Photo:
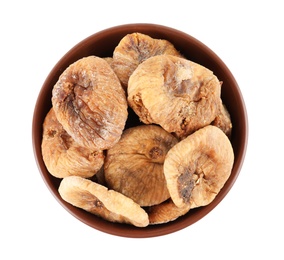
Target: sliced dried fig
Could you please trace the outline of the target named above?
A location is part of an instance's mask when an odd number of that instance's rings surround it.
[[[67,176],[73,175],[77,175],[85,178],[91,177],[97,173],[102,166],[104,162],[104,156],[102,151],[91,150],[87,148],[81,146],[77,144],[71,136],[64,130],[62,126],[58,121],[55,115],[53,108],[51,108],[45,118],[43,125],[43,137],[41,146],[42,150],[43,159],[48,170],[50,174],[58,178],[63,178]]]
[[[115,191],[106,189],[106,187],[91,181],[77,176],[69,176],[62,180],[59,187],[59,192],[62,199],[76,207],[84,209],[84,210],[110,221],[115,222],[132,224],[138,227],[144,227],[148,225],[149,221],[147,213],[139,205],[129,198]]]
[[[232,128],[232,124],[230,115],[225,105],[223,103],[220,107],[219,112],[214,120],[211,124],[219,128],[230,138],[231,136]]]
[[[176,220],[179,217],[184,215],[190,210],[190,206],[188,204],[184,207],[177,207],[170,198],[164,202],[157,205],[152,206],[145,209],[149,216],[149,220],[150,224],[161,224]]]
[[[128,85],[128,103],[139,117],[141,121],[147,124],[155,123],[160,125],[169,132],[174,133],[180,138],[183,138],[200,128],[210,124],[216,117],[219,111],[221,86],[219,81],[212,71],[200,65],[188,60],[178,57],[170,55],[158,55],[150,58],[140,64],[130,77]]]
[[[93,150],[103,150],[109,148],[118,141],[124,128],[127,117],[127,105],[125,93],[116,75],[107,62],[101,58],[92,56],[81,59],[73,63],[64,71],[55,85],[52,92],[52,103],[57,119],[72,138],[81,145],[89,148]]]
[[[121,81],[123,86],[127,87],[129,77],[138,65],[150,57],[163,54],[167,54],[179,56],[181,57],[181,55],[169,41],[161,39],[155,39],[147,35],[140,33],[133,33],[129,34],[122,38],[118,45],[115,49],[113,53],[113,66],[114,70],[118,76]]]
[[[107,151],[104,167],[105,175],[105,179],[109,188],[113,189],[129,197],[142,206],[148,206],[161,203],[170,197],[167,189],[163,169],[164,158],[171,147],[177,143],[177,139],[160,127],[155,125],[141,125],[125,130],[120,140],[117,144]]]
[[[189,204],[191,208],[207,205],[212,202],[215,197],[219,192],[229,177],[231,172],[234,160],[234,153],[230,141],[223,131],[216,127],[211,125],[209,125],[193,133],[170,149],[166,157],[164,164],[164,172],[166,179],[169,192],[173,201],[177,207],[184,207]]]

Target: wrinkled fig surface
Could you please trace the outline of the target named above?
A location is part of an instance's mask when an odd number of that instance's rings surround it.
[[[144,227],[148,225],[149,221],[147,213],[136,203],[132,200],[121,194],[113,190],[109,190],[105,187],[89,180],[76,176],[69,176],[62,180],[59,187],[59,192],[62,198],[67,202],[75,206],[112,222],[115,222],[132,224],[138,227]]]
[[[52,175],[58,178],[61,178],[72,175],[77,175],[83,177],[91,177],[97,173],[102,166],[104,162],[104,156],[102,151],[91,150],[87,148],[81,146],[77,144],[71,136],[64,130],[62,126],[58,121],[55,115],[53,108],[52,107],[46,116],[43,124],[43,128],[42,149],[43,159],[48,170]]]
[[[157,224],[161,224],[176,220],[177,218],[186,214],[190,209],[189,204],[184,207],[177,207],[170,198],[167,200],[157,205],[156,205],[146,208],[146,212],[148,213],[149,217],[149,221],[151,225]]]
[[[216,117],[212,123],[211,124],[218,127],[219,128],[229,137],[227,138],[231,138],[232,128],[232,124],[230,115],[225,105],[223,103],[220,107],[219,112],[218,112]]]
[[[147,35],[139,33],[133,33],[129,34],[122,38],[118,45],[115,49],[113,53],[113,66],[114,70],[118,76],[121,81],[124,88],[127,88],[128,82],[130,76],[140,63],[144,61],[153,56],[164,54],[174,55],[182,57],[181,55],[175,48],[171,43],[166,40],[160,39],[154,39]]]
[[[216,127],[209,125],[197,131],[180,142],[171,149],[169,150],[164,163],[164,172],[166,179],[169,192],[173,201],[177,207],[184,207],[189,204],[191,208],[208,205],[219,192],[229,177],[230,175],[234,160],[234,153],[230,141],[223,131]]]
[[[220,101],[221,85],[219,81],[212,71],[198,64],[182,58],[170,55],[158,55],[150,58],[140,64],[130,77],[128,87],[128,103],[139,117],[141,121],[147,124],[155,123],[160,125],[166,130],[171,133],[175,133],[179,138],[183,138],[200,128],[210,124],[216,117],[219,111]]]
[[[103,150],[109,148],[118,141],[124,128],[127,117],[127,104],[125,94],[117,77],[106,60],[94,56],[90,56],[81,59],[70,65],[62,74],[53,89],[52,96],[52,103],[57,119],[72,138],[81,145],[94,150]]]
[[[169,198],[169,193],[166,186],[166,183],[163,171],[163,165],[166,154],[171,147],[177,143],[177,139],[159,126],[151,125],[142,125],[125,130],[120,140],[117,144],[107,151],[104,167],[105,177],[108,187],[117,191],[131,198],[141,206],[148,206],[158,204]]]

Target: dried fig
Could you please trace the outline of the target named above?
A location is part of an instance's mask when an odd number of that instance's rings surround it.
[[[232,128],[232,124],[230,115],[225,105],[223,103],[220,107],[219,112],[214,120],[211,124],[218,127],[219,128],[230,138],[231,136]]]
[[[141,125],[125,130],[120,140],[117,144],[107,151],[104,167],[105,177],[108,187],[117,191],[129,197],[142,206],[149,206],[160,203],[169,198],[169,193],[167,189],[163,169],[164,158],[171,147],[177,143],[177,139],[160,127],[155,125]]]
[[[181,56],[181,55],[169,41],[161,39],[154,39],[147,35],[140,33],[133,33],[125,36],[121,40],[115,49],[113,53],[113,66],[114,70],[118,76],[122,83],[125,88],[127,87],[129,77],[138,65],[150,57],[157,55],[166,54]]]
[[[152,206],[145,209],[149,216],[149,223],[152,224],[161,224],[176,220],[178,218],[181,216],[185,215],[190,209],[189,204],[185,207],[177,207],[170,198],[164,202],[157,205]]]
[[[230,142],[224,132],[215,126],[209,125],[193,133],[170,149],[166,157],[164,164],[164,172],[166,179],[169,192],[173,201],[177,207],[185,207],[189,204],[191,208],[208,205],[212,201],[219,192],[229,177],[230,175],[234,160],[234,153]]]
[[[46,116],[43,124],[43,128],[42,151],[43,159],[48,170],[52,175],[58,178],[63,178],[67,176],[73,175],[77,175],[85,178],[91,177],[97,173],[102,166],[104,162],[104,156],[102,151],[97,151],[88,149],[77,144],[71,136],[64,130],[62,126],[58,121],[55,115],[53,108],[52,107]]]
[[[149,221],[147,213],[139,205],[129,198],[115,191],[106,189],[106,187],[86,179],[76,176],[69,176],[62,180],[59,187],[59,192],[62,198],[67,202],[75,206],[112,222],[115,222],[132,224],[138,227],[144,227],[148,225]]]
[[[219,110],[221,86],[219,81],[212,71],[200,65],[188,60],[178,57],[170,55],[158,55],[150,58],[140,64],[130,77],[128,85],[128,103],[139,117],[141,121],[147,124],[155,123],[160,125],[169,132],[174,133],[181,139],[200,128],[210,124],[216,117]]]
[[[91,181],[92,179],[92,181],[107,187],[107,185],[105,179],[104,173],[104,169],[103,168],[105,167],[101,167],[99,171],[91,178],[89,178]]]
[[[57,119],[72,138],[81,145],[89,148],[93,150],[103,150],[109,148],[118,141],[124,128],[127,117],[127,103],[124,91],[117,77],[106,60],[102,58],[92,56],[81,59],[73,63],[64,71],[55,85],[52,92],[52,103]]]
[[[112,69],[113,69],[113,58],[111,57],[104,57],[103,59],[109,64]]]

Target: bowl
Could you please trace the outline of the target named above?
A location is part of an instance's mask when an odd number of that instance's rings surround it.
[[[46,78],[40,91],[35,105],[32,126],[32,136],[34,155],[40,173],[45,183],[58,202],[70,213],[79,220],[95,229],[106,233],[123,237],[131,237],[140,238],[160,236],[172,233],[187,227],[193,224],[205,216],[219,204],[231,189],[239,174],[245,157],[248,134],[248,125],[246,109],[242,95],[237,83],[234,77],[228,68],[224,63],[214,52],[201,42],[193,37],[179,30],[161,25],[153,24],[126,24],[109,28],[93,34],[80,42],[67,52],[57,63]],[[62,200],[58,192],[58,188],[61,180],[52,176],[47,170],[43,161],[41,149],[42,133],[42,127],[44,119],[51,106],[52,88],[57,81],[60,75],[70,64],[83,57],[91,55],[95,55],[101,57],[108,57],[112,55],[114,49],[122,38],[127,34],[137,32],[146,34],[154,38],[166,39],[172,43],[186,58],[198,63],[212,70],[219,80],[223,81],[221,97],[227,108],[231,116],[233,127],[231,141],[235,156],[235,160],[231,174],[227,182],[213,201],[209,205],[191,210],[185,215],[171,222],[157,225],[151,225],[141,228],[126,224],[112,223],[71,205]],[[131,124],[132,120],[131,115],[128,120]],[[135,118],[133,122],[135,126]]]

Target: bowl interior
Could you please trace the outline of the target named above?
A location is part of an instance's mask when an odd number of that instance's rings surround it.
[[[75,46],[61,58],[51,71],[44,83],[39,94],[35,107],[33,120],[32,131],[33,145],[35,157],[40,172],[46,184],[52,193],[62,206],[74,216],[84,223],[96,229],[110,234],[127,237],[150,237],[164,235],[177,231],[194,223],[206,215],[214,208],[215,208],[226,195],[234,183],[239,173],[244,159],[246,148],[248,131],[246,110],[240,90],[232,74],[218,56],[202,43],[189,35],[175,29],[159,25],[149,24],[128,24],[114,27],[98,32],[83,40]],[[91,55],[95,55],[101,57],[111,57],[114,49],[125,34],[136,32],[143,33],[155,38],[167,39],[187,58],[204,66],[212,70],[219,80],[223,81],[222,90],[222,99],[226,106],[231,116],[233,127],[231,140],[235,155],[235,160],[231,175],[223,188],[219,193],[212,203],[204,207],[197,208],[189,211],[185,216],[181,217],[174,221],[165,224],[149,226],[145,228],[138,228],[130,225],[117,223],[111,223],[82,210],[74,207],[62,200],[58,192],[58,188],[61,180],[50,175],[46,168],[42,158],[41,148],[42,132],[42,125],[45,117],[51,106],[51,101],[52,89],[61,74],[70,64],[83,57]],[[140,122],[130,113],[126,127],[134,126]]]

